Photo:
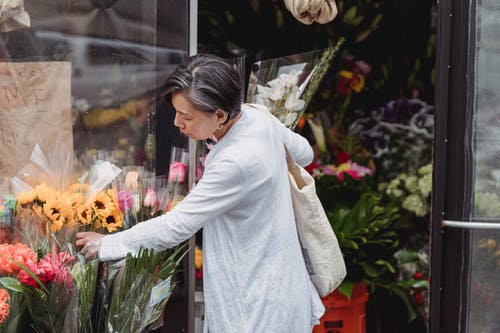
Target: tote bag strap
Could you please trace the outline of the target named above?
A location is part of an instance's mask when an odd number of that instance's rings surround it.
[[[302,177],[301,172],[301,168],[296,162],[293,156],[289,151],[285,144],[284,146],[286,154],[286,158],[288,166],[288,170],[289,172],[293,177],[295,181],[298,188],[302,189],[306,184]]]

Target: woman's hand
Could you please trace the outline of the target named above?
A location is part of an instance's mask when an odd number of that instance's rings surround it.
[[[98,255],[101,244],[102,239],[106,235],[93,232],[80,232],[76,234],[76,240],[75,244],[83,249],[79,252],[84,255],[87,260],[95,259],[98,258]]]

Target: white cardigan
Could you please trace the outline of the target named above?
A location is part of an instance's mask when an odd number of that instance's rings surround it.
[[[142,247],[160,250],[170,248],[186,240],[203,227],[204,294],[206,307],[205,318],[205,332],[218,333],[251,333],[262,332],[285,333],[310,333],[324,312],[324,307],[307,273],[301,251],[296,230],[289,186],[284,143],[299,164],[306,165],[311,162],[313,155],[312,149],[306,139],[288,129],[269,113],[244,104],[241,117],[207,155],[203,176],[186,197],[171,211],[159,217],[140,223],[132,228],[103,238],[99,254],[102,261],[122,258],[129,252],[135,253]]]

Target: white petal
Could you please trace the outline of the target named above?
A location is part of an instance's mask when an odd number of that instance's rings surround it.
[[[297,99],[294,94],[290,94],[285,103],[285,108],[288,110],[294,111],[298,111],[302,110],[305,104],[305,101],[301,99]]]

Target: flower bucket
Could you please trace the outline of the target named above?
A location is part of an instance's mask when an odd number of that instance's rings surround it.
[[[366,303],[368,299],[368,293],[365,284],[358,284],[354,286],[351,300],[349,300],[337,290],[321,299],[326,308],[325,313],[321,319],[320,324],[315,326],[312,333],[366,333]]]

